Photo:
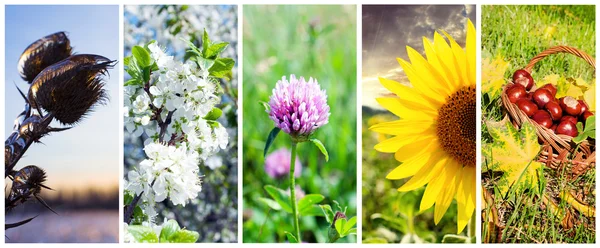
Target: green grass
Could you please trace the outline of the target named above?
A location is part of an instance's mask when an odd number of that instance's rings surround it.
[[[595,11],[594,6],[539,6],[518,6],[493,5],[489,6],[482,6],[482,58],[493,57],[500,55],[510,62],[506,77],[512,76],[512,72],[526,66],[530,59],[550,47],[560,45],[575,47],[595,57],[595,46],[596,40],[595,25]],[[540,78],[551,73],[575,78],[581,76],[588,81],[593,77],[593,68],[583,60],[573,55],[563,54],[550,56],[537,63],[532,73],[534,79]],[[550,36],[547,30],[554,27],[555,31]]]
[[[501,56],[510,63],[504,77],[507,81],[515,70],[523,68],[535,55],[552,46],[565,45],[577,48],[595,57],[595,6],[482,6],[482,57],[492,59]],[[510,189],[506,196],[500,195],[493,179],[484,174],[484,187],[492,193],[495,200],[494,205],[499,211],[500,222],[506,227],[501,231],[501,239],[496,242],[514,243],[595,243],[595,218],[587,218],[558,197],[559,189],[570,189],[585,196],[582,200],[587,206],[595,206],[595,197],[590,193],[595,187],[595,168],[574,179],[568,177],[567,170],[554,170],[546,167],[540,183],[541,193],[551,196],[556,202],[560,213],[570,212],[574,227],[565,229],[561,222],[565,220],[564,215],[559,217],[544,204],[540,196],[532,192],[521,193],[514,189]],[[581,77],[588,82],[594,80],[593,69],[584,60],[567,54],[547,57],[537,64],[532,74],[535,81],[549,74],[556,74],[566,77]],[[500,104],[499,99],[489,99],[488,95],[482,94],[482,114],[484,120],[497,121],[501,120],[505,113]],[[482,127],[482,143],[492,142],[484,121]],[[484,216],[490,214],[490,208],[483,209]],[[487,229],[483,227],[482,236],[487,236]],[[550,27],[555,32],[548,32]]]
[[[327,197],[323,203],[331,204],[333,200],[348,208],[347,216],[356,216],[356,50],[356,7],[328,5],[318,6],[262,6],[248,5],[244,7],[243,54],[243,102],[243,151],[243,198],[244,217],[243,232],[244,242],[286,242],[284,231],[293,231],[291,215],[283,212],[271,211],[262,203],[256,200],[260,197],[268,197],[262,186],[269,184],[288,189],[288,180],[277,181],[268,177],[264,170],[263,150],[267,136],[274,126],[259,101],[268,101],[275,84],[283,76],[294,75],[317,78],[322,88],[326,89],[331,112],[329,123],[318,130],[314,135],[324,143],[331,158],[327,163],[316,146],[308,143],[301,143],[298,147],[299,157],[303,166],[302,176],[295,181],[307,193],[318,193]],[[312,242],[325,242],[327,235],[327,223],[323,217],[303,217],[300,221],[303,241]],[[283,147],[290,148],[290,139],[281,131],[270,151]],[[337,242],[355,242],[355,235]]]

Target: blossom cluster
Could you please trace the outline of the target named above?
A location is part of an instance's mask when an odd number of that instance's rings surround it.
[[[141,137],[144,133],[147,137],[144,143],[144,151],[147,158],[140,163],[138,167],[128,172],[128,179],[126,183],[126,190],[137,195],[143,194],[141,206],[150,219],[156,216],[154,206],[156,202],[161,202],[168,198],[173,204],[185,206],[186,202],[197,197],[202,188],[199,176],[199,164],[215,167],[212,155],[227,147],[229,137],[226,128],[214,119],[206,118],[220,101],[218,82],[209,78],[208,71],[200,69],[193,61],[181,62],[164,52],[156,43],[148,44],[150,56],[157,65],[151,73],[150,80],[142,85],[125,85],[125,127],[132,137]]]

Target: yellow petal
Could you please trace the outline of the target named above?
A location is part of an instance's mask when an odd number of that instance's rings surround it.
[[[474,25],[469,18],[467,25],[466,51],[468,69],[467,71],[469,79],[469,85],[476,85],[476,31]]]
[[[431,153],[424,153],[417,156],[410,160],[405,161],[400,165],[390,172],[386,177],[386,179],[395,180],[406,178],[415,175],[426,163],[432,155]]]
[[[448,94],[447,91],[440,87],[443,83],[439,82],[444,80],[434,68],[427,61],[421,54],[411,47],[407,47],[407,52],[410,60],[413,67],[416,71],[420,72],[419,75],[423,81],[428,83],[424,84],[414,85],[421,93],[432,98],[441,100],[440,103],[444,103],[443,102]]]
[[[439,33],[435,32],[434,35],[434,46],[436,54],[443,70],[447,76],[449,82],[456,90],[459,86],[459,79],[457,71],[453,57],[454,55],[450,47]]]
[[[398,149],[398,150],[395,154],[395,159],[399,161],[403,161],[408,160],[415,156],[419,155],[426,152],[430,153],[440,149],[438,142],[437,135],[433,134],[433,135],[428,137],[424,135],[424,136],[415,140],[411,143],[404,146]]]
[[[452,53],[454,54],[453,59],[447,58],[449,62],[452,61],[455,63],[455,68],[458,70],[457,73],[459,80],[458,82],[460,87],[468,85],[467,67],[467,63],[465,51],[446,31],[442,31],[447,38],[450,42]]]
[[[448,95],[455,91],[454,84],[449,82],[452,79],[447,76],[445,70],[440,62],[438,58],[434,47],[432,43],[427,38],[423,37],[423,41],[426,55],[429,63],[443,80],[438,81],[439,85],[444,89],[446,89],[446,94]]]
[[[439,196],[437,201],[436,201],[434,213],[434,221],[436,225],[437,225],[447,210],[451,203],[456,193],[457,189],[457,179],[460,179],[462,171],[462,166],[455,161],[451,160],[451,162],[446,165],[451,168],[456,170],[453,174],[448,174],[446,183],[445,187]]]
[[[428,184],[421,200],[420,205],[420,211],[423,211],[432,207],[437,200],[439,195],[446,183],[447,175],[444,173],[445,169],[443,169],[441,173],[436,177],[433,178]],[[447,160],[446,164],[449,162]]]
[[[388,110],[394,114],[395,115],[400,117],[402,113],[401,114],[401,109],[398,108],[400,105],[399,99],[395,97],[378,97],[380,98],[376,98],[376,101],[384,108]]]
[[[458,208],[457,211],[458,211],[457,226],[458,226],[457,233],[461,233],[466,226],[469,222],[471,217],[474,212],[475,204],[475,187],[475,172],[474,168],[467,166],[463,168],[463,175],[458,187],[458,190],[456,196]]]
[[[417,91],[413,88],[403,85],[401,83],[391,80],[379,77],[379,81],[385,88],[389,90],[395,94],[401,99],[422,104],[425,104],[432,108],[436,109],[440,107],[442,103],[439,101],[435,101],[430,98],[422,96],[420,92]]]
[[[401,120],[379,123],[370,127],[369,130],[380,133],[394,135],[403,135],[413,133],[418,133],[422,132],[427,129],[433,125],[433,120],[424,120],[420,121],[410,120],[405,120],[403,119]]]
[[[375,145],[374,149],[380,152],[387,153],[394,153],[401,147],[411,142],[421,135],[420,133],[415,133],[413,134],[409,134],[402,136],[396,136],[392,138],[387,139]]]
[[[398,191],[402,191],[404,192],[414,190],[423,186],[429,182],[434,175],[437,175],[443,166],[449,158],[445,153],[441,152],[437,152],[435,153],[428,153],[432,155],[429,158],[419,171],[407,182],[398,189]]]

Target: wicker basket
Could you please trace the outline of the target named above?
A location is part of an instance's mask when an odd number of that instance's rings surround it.
[[[572,141],[572,137],[565,135],[559,135],[547,128],[538,124],[521,111],[516,104],[510,102],[506,92],[507,87],[511,86],[514,82],[510,82],[503,87],[503,92],[501,98],[502,104],[507,111],[513,124],[520,126],[527,121],[535,127],[537,135],[544,142],[544,147],[537,160],[552,168],[557,168],[568,161],[572,166],[572,172],[577,175],[581,175],[584,172],[593,164],[595,164],[595,144],[591,143],[587,140],[577,144]],[[541,61],[546,56],[559,53],[566,53],[574,55],[583,59],[591,65],[595,69],[595,59],[586,53],[575,48],[564,46],[558,46],[547,49],[533,58],[524,69],[530,73],[537,62]],[[529,92],[535,91],[535,86]]]

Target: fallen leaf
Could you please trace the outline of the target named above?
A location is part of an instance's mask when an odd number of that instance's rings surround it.
[[[541,168],[543,164],[535,161],[535,157],[539,154],[540,148],[535,130],[533,126],[527,122],[522,125],[520,131],[515,128],[508,120],[506,116],[502,121],[496,122],[487,122],[487,128],[493,139],[493,143],[482,144],[482,152],[484,159],[484,163],[488,166],[483,166],[482,172],[491,171],[504,172],[497,182],[497,186],[502,194],[505,195],[510,187],[515,187],[519,190],[529,189],[538,192],[539,177],[543,171]]]
[[[502,58],[499,54],[493,61],[489,58],[484,58],[482,64],[482,92],[489,95],[490,99],[494,99],[500,95],[503,85],[505,84],[504,75],[509,65],[509,63]]]

